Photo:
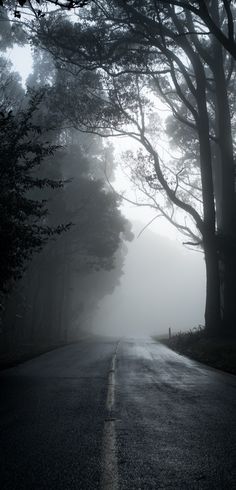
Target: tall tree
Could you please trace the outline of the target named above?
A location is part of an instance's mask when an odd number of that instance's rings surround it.
[[[230,14],[234,14],[234,5],[226,2],[203,2],[206,22],[202,23],[203,10],[199,2],[155,2],[151,0],[144,4],[138,0],[130,2],[116,0],[109,2],[94,1],[87,13],[87,21],[71,25],[69,21],[56,18],[41,23],[39,38],[54,57],[61,69],[73,71],[81,92],[76,91],[76,82],[65,89],[65,97],[73,91],[73,109],[69,120],[81,130],[95,132],[104,136],[129,135],[142,145],[152,167],[152,174],[157,180],[156,189],[171,205],[189,215],[196,227],[191,236],[198,236],[205,253],[207,279],[206,325],[209,332],[222,332],[226,335],[235,335],[236,310],[234,305],[235,261],[235,194],[232,134],[232,117],[230,107],[230,83],[235,74],[231,50],[224,51],[226,37],[219,35],[228,23],[232,43],[232,25]],[[201,190],[203,206],[194,206],[180,186],[181,176],[178,168],[168,170],[167,166],[162,164],[155,140],[150,133],[150,118],[152,99],[156,96],[161,97],[171,110],[173,115],[184,127],[193,129],[197,136]],[[207,31],[209,15],[218,29]],[[215,171],[216,153],[219,169]],[[221,217],[216,217],[216,208]],[[190,173],[185,165],[184,172]],[[183,228],[186,233],[188,227]]]

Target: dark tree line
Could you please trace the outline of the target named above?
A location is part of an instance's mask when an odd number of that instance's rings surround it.
[[[64,98],[56,82],[57,72],[50,57],[42,52],[35,54],[33,72],[28,80],[28,92],[24,93],[16,76],[3,56],[2,64],[5,68],[0,91],[1,99],[1,171],[2,191],[0,200],[1,216],[0,230],[1,256],[0,266],[1,276],[2,330],[1,347],[5,349],[25,343],[42,342],[46,344],[66,341],[76,337],[90,325],[92,316],[100,299],[116,285],[122,272],[122,265],[125,252],[124,240],[133,238],[128,223],[119,210],[120,200],[107,188],[101,162],[107,154],[109,174],[112,179],[113,165],[112,149],[103,145],[100,139],[94,136],[79,135],[73,128],[67,125],[63,114],[53,97]]]

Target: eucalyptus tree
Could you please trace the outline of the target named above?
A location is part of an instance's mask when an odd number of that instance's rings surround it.
[[[217,0],[162,0],[156,1],[156,5],[177,7],[189,12],[194,18],[198,20],[199,25],[203,26],[207,29],[208,33],[214,36],[217,40],[228,52],[236,61],[236,50],[235,27],[235,7],[236,5],[235,0],[224,0],[220,1],[221,13],[221,18],[225,21],[220,24],[215,16],[213,9],[219,5]],[[191,26],[186,26],[190,28],[185,31],[185,35],[192,34]]]
[[[181,8],[186,10],[195,16],[198,20],[219,42],[229,53],[236,60],[236,47],[234,13],[235,15],[235,0],[221,0],[222,12],[224,19],[224,24],[219,25],[212,12],[211,8],[214,1],[210,0],[156,0],[154,5],[158,8],[162,6],[172,6]],[[0,7],[2,7],[2,11],[11,11],[16,18],[21,19],[22,14],[26,11],[30,11],[35,17],[40,18],[44,17],[53,7],[68,11],[72,9],[77,13],[79,9],[96,4],[96,0],[15,0],[0,0]],[[122,0],[123,4],[131,4],[136,2]],[[191,34],[191,29],[185,32],[186,35]]]
[[[74,84],[65,82],[65,99],[71,100],[70,122],[82,131],[88,131],[107,136],[129,135],[143,146],[143,152],[138,158],[142,177],[152,190],[150,199],[155,199],[157,208],[165,212],[166,203],[172,210],[181,209],[194,224],[194,229],[175,221],[173,212],[166,216],[192,237],[197,245],[201,244],[205,253],[207,281],[206,310],[206,325],[209,332],[235,336],[235,323],[236,317],[234,292],[236,276],[235,215],[235,172],[232,133],[234,117],[233,97],[235,76],[233,47],[227,50],[225,28],[229,31],[227,39],[233,44],[234,40],[233,26],[231,18],[235,12],[234,2],[180,2],[130,1],[114,0],[110,2],[95,1],[84,12],[78,22],[71,24],[69,20],[56,16],[42,22],[37,37],[54,57],[59,69],[74,73]],[[156,110],[154,100],[161,97],[182,129],[182,146],[175,142],[181,157],[178,164],[170,165],[161,161],[158,145],[159,134],[154,123]],[[199,172],[199,181],[193,174],[193,163],[188,157],[183,164],[183,152],[187,156],[190,131]],[[208,16],[217,28],[211,31],[205,28],[210,23]],[[162,205],[155,197],[162,196]],[[207,10],[207,16],[203,18],[203,3],[205,15]],[[190,191],[195,202],[190,199]]]

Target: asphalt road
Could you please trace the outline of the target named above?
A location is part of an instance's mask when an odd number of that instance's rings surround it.
[[[16,367],[3,371],[0,376],[0,490],[42,489],[53,490],[127,489],[142,490],[157,489],[188,490],[207,489],[211,490],[236,489],[236,377],[203,366],[173,352],[166,347],[149,340],[121,340],[102,339],[84,341],[43,355]]]

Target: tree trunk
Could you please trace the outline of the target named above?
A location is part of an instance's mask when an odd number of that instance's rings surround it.
[[[206,329],[208,336],[214,337],[219,336],[222,328],[221,321],[220,294],[220,287],[219,266],[217,250],[214,235],[212,238],[208,237],[204,241],[204,249],[206,269],[206,296],[205,317],[205,321]]]
[[[222,191],[222,198],[218,232],[220,237],[219,244],[221,279],[221,308],[223,316],[222,329],[221,336],[232,337],[236,335],[236,307],[235,303],[236,297],[236,249],[235,245],[236,241],[235,224],[235,171],[231,121],[227,84],[225,75],[223,49],[219,42],[215,39],[213,53],[214,57],[214,61],[212,65],[212,71],[214,76],[216,93],[216,106],[218,129],[218,135],[222,183],[221,187]],[[216,1],[212,3],[212,12],[215,22],[220,26],[219,5]]]
[[[214,336],[218,335],[221,327],[220,289],[219,266],[219,261],[217,252],[216,231],[216,221],[214,195],[213,175],[211,146],[209,136],[210,130],[206,99],[206,86],[205,73],[199,58],[196,57],[196,62],[195,69],[197,84],[197,96],[198,114],[199,118],[198,123],[198,128],[200,152],[200,163],[202,187],[204,220],[203,243],[205,256],[206,272],[206,296],[205,319],[206,329],[209,335]]]

